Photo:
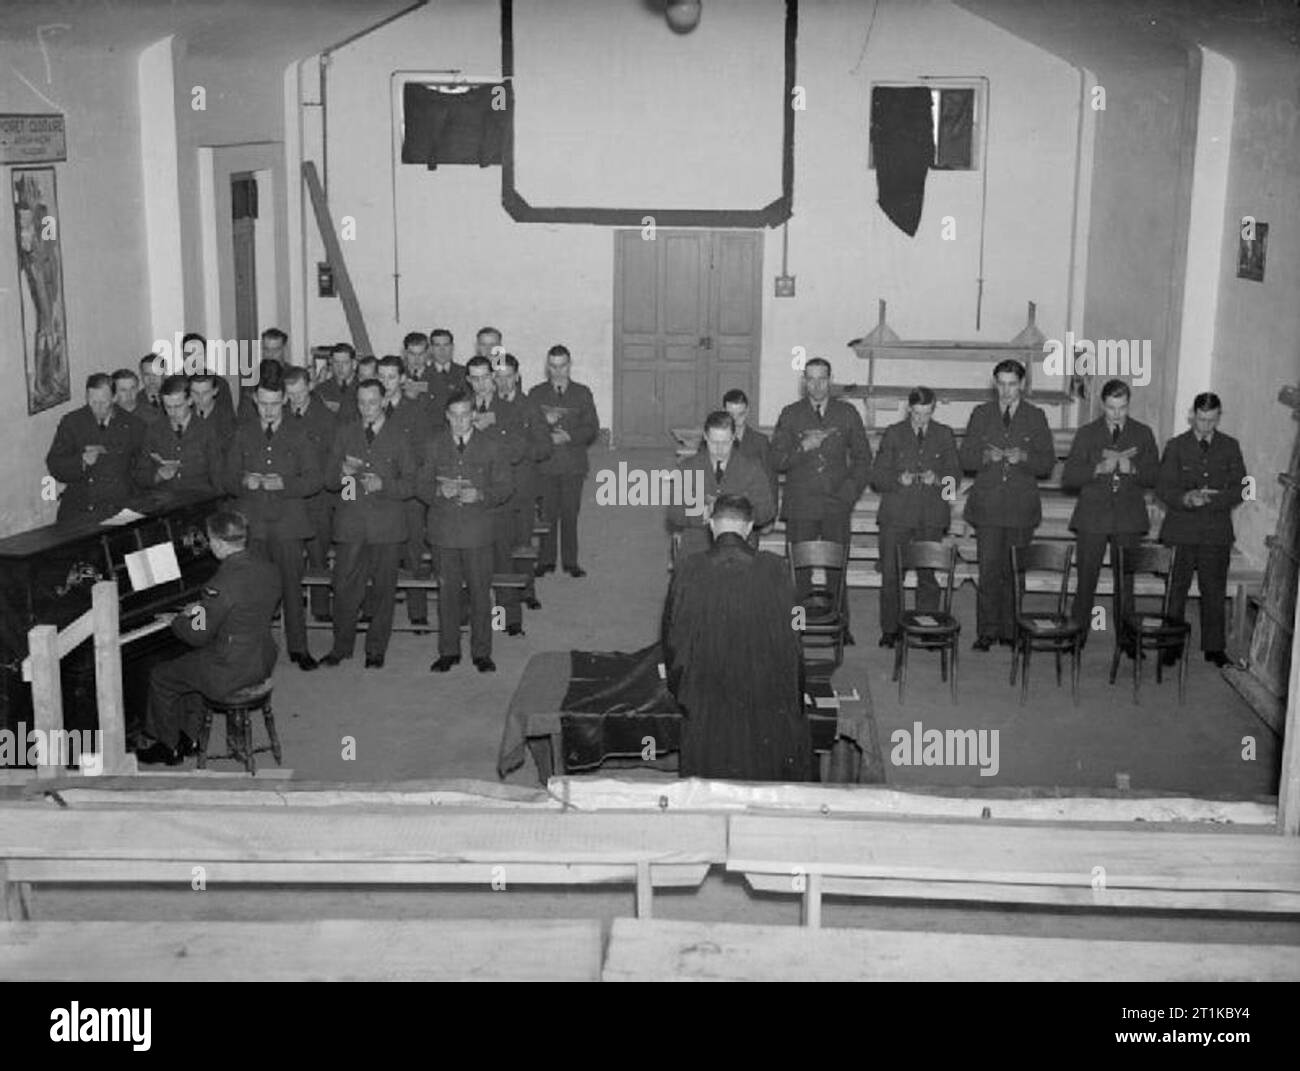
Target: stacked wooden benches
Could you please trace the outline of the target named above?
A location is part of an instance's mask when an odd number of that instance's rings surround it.
[[[492,808],[314,801],[319,789],[288,794],[274,806],[232,792],[234,802],[142,803],[138,792],[106,803],[0,802],[0,887],[7,920],[0,923],[0,978],[44,980],[351,979],[594,979],[602,976],[602,923],[586,920],[466,919],[128,922],[32,920],[41,884],[169,887],[190,894],[215,885],[339,886],[458,885],[503,890],[532,885],[624,885],[636,888],[636,918],[615,918],[603,967],[604,980],[692,978],[801,979],[1300,979],[1295,947],[819,929],[823,895],[926,903],[1029,904],[1047,908],[1243,913],[1266,919],[1300,915],[1300,856],[1294,839],[1261,830],[1158,824],[1023,823],[680,810],[573,812],[549,800]],[[760,891],[804,897],[806,927],[650,920],[653,889],[699,887],[711,867],[724,865]]]

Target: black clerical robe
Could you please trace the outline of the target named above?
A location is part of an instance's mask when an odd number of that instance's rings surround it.
[[[785,561],[772,554],[755,551],[738,535],[724,532],[709,551],[686,558],[676,567],[664,612],[663,648],[669,688],[684,711],[680,764],[681,775],[742,780],[798,781],[810,778],[811,750],[808,724],[802,705],[799,638],[792,626],[795,596]]]

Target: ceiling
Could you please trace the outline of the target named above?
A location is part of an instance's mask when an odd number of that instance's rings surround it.
[[[1201,44],[1239,62],[1269,58],[1300,63],[1300,7],[1292,0],[1086,0],[953,0],[956,5],[1079,66],[1102,70],[1121,66],[1185,64],[1189,50]]]
[[[320,51],[417,4],[414,0],[0,0],[0,40],[55,48],[134,53],[169,33],[184,36],[189,53],[199,56],[237,56],[282,65]],[[1300,7],[1292,0],[953,0],[956,5],[1075,64],[1104,69],[1117,64],[1185,64],[1188,49],[1201,43],[1239,61],[1268,56],[1300,60]],[[657,11],[664,0],[628,0]],[[443,3],[489,3],[493,0],[439,0]],[[878,0],[885,5],[915,0]]]
[[[184,37],[189,54],[203,56],[236,56],[279,64],[309,56],[417,4],[415,0],[0,0],[0,41],[38,45],[43,38],[46,47],[133,53],[170,34]]]

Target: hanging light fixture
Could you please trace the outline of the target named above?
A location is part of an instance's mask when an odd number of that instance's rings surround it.
[[[699,23],[702,11],[702,5],[701,0],[668,0],[665,13],[666,19],[671,29],[676,33],[684,34],[695,30]]]

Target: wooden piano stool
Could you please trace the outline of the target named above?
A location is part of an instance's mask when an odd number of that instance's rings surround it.
[[[269,678],[238,690],[224,700],[219,701],[204,697],[204,717],[199,736],[196,768],[202,770],[206,768],[210,735],[214,716],[223,713],[226,718],[226,742],[228,750],[225,754],[210,756],[217,759],[231,758],[242,762],[250,775],[255,774],[255,754],[271,751],[277,765],[282,765],[282,750],[275,725],[271,702],[273,686]],[[261,711],[269,743],[261,746],[253,746],[251,713]]]

